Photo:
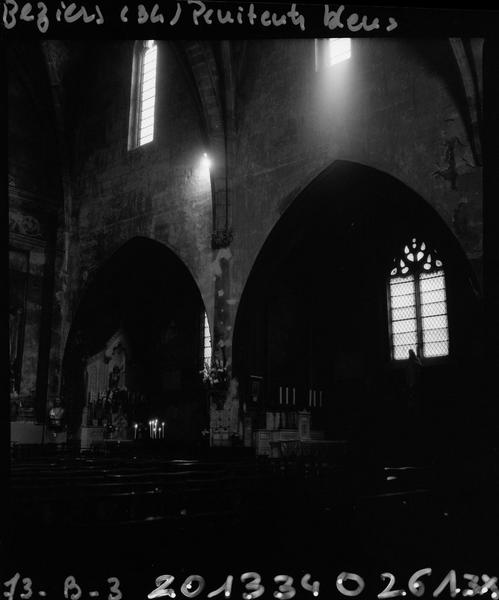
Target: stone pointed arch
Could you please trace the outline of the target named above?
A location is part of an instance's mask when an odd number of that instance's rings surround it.
[[[201,400],[202,391],[200,378],[202,330],[205,307],[198,285],[185,263],[170,249],[160,242],[144,237],[136,237],[129,240],[113,252],[93,271],[81,296],[70,330],[64,354],[62,397],[70,410],[72,432],[76,433],[81,423],[82,412],[87,401],[84,376],[87,360],[100,352],[118,331],[125,335],[137,366],[132,391],[141,393],[156,403],[166,394],[165,390],[170,386],[172,398],[176,393],[180,400],[183,392]],[[168,350],[169,344],[176,347]]]
[[[284,210],[259,252],[242,293],[234,326],[233,347],[233,371],[240,383],[241,398],[256,411],[280,410],[279,389],[292,389],[301,403],[296,410],[306,409],[307,392],[321,390],[330,403],[329,416],[323,416],[330,424],[329,436],[347,435],[348,421],[356,413],[348,406],[364,403],[366,421],[388,419],[403,400],[397,388],[398,372],[391,367],[387,296],[388,273],[401,242],[411,235],[424,234],[446,265],[449,325],[452,337],[452,360],[445,365],[432,366],[433,387],[428,393],[429,403],[443,415],[448,409],[443,399],[444,389],[456,397],[456,407],[464,407],[481,363],[483,350],[479,331],[481,298],[472,268],[459,242],[433,207],[409,187],[392,176],[371,167],[347,161],[335,161],[304,188]],[[263,403],[252,405],[251,381],[253,376],[262,377],[264,392]],[[334,429],[338,414],[344,414],[345,429]],[[465,423],[456,417],[460,428]],[[369,403],[376,397],[380,403]]]

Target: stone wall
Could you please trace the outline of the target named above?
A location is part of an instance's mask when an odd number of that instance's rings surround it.
[[[392,175],[421,195],[438,213],[457,237],[470,259],[480,262],[482,251],[482,207],[481,168],[475,166],[464,122],[458,107],[459,89],[446,41],[423,40],[415,43],[404,40],[353,39],[351,60],[326,69],[315,72],[314,40],[269,40],[248,42],[246,65],[240,86],[239,125],[236,171],[232,174],[234,243],[232,249],[232,294],[235,299],[239,298],[255,258],[270,231],[299,192],[325,168],[338,159],[361,163]],[[457,136],[459,143],[455,142],[456,188],[444,177],[449,166],[448,147]]]
[[[56,264],[60,259],[56,243],[61,196],[58,147],[54,129],[54,118],[46,70],[36,42],[9,43],[8,52],[9,71],[8,86],[8,175],[11,296],[16,294],[14,280],[18,279],[20,273],[25,273],[25,295],[22,307],[17,390],[20,406],[17,417],[42,420],[47,395],[51,398],[58,393],[58,373],[60,356],[58,315],[54,308],[55,297],[54,276]],[[20,254],[25,255],[25,266],[19,263]]]
[[[79,209],[78,228],[81,277],[85,278],[87,272],[101,265],[127,241],[137,236],[150,238],[165,244],[183,260],[195,279],[208,309],[213,306],[213,281],[210,268],[211,258],[210,238],[212,214],[209,172],[201,164],[201,158],[206,149],[196,105],[186,75],[167,42],[159,42],[156,108],[155,138],[152,143],[129,151],[127,147],[133,46],[132,41],[97,43],[92,55],[86,58],[82,80],[73,93],[84,93],[83,102],[78,103],[75,165],[73,174],[75,202]]]

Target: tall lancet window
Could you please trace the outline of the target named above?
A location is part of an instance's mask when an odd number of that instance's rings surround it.
[[[212,343],[209,324],[207,313],[205,311],[204,315],[203,334],[203,364],[206,365],[211,366],[212,358]]]
[[[411,242],[403,248],[402,256],[395,258],[389,281],[389,301],[390,327],[392,358],[396,360],[407,359],[411,348],[418,355],[425,358],[449,355],[449,338],[445,278],[442,262],[435,251],[430,249],[424,241],[412,238]]]
[[[129,150],[151,142],[154,137],[154,126],[156,89],[157,47],[155,40],[146,40],[136,42],[133,65],[130,122]]]

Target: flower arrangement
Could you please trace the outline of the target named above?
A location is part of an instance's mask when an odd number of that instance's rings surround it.
[[[214,358],[210,366],[209,362],[205,362],[204,367],[200,372],[202,376],[204,385],[209,388],[225,388],[228,381],[228,367],[225,360]]]

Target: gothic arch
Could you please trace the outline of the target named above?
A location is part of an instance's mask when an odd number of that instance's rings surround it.
[[[279,386],[294,386],[301,397],[309,389],[322,389],[330,404],[327,417],[329,437],[365,435],[351,430],[353,421],[360,430],[371,422],[398,424],[404,421],[400,411],[404,401],[404,375],[402,369],[393,365],[390,358],[386,293],[391,264],[401,242],[409,236],[423,233],[432,245],[436,245],[447,269],[449,285],[449,321],[453,337],[452,360],[427,370],[432,389],[427,398],[428,409],[437,423],[451,406],[455,417],[464,410],[478,373],[482,354],[480,332],[480,299],[474,273],[458,241],[434,209],[414,191],[393,177],[367,166],[346,161],[336,161],[312,181],[285,210],[261,248],[244,288],[235,322],[233,342],[233,374],[240,379],[240,392],[247,405],[251,405],[250,378],[255,375],[263,378],[266,402],[275,403]]]
[[[87,400],[84,391],[84,373],[88,359],[102,351],[117,332],[122,331],[131,349],[131,367],[126,388],[140,394],[159,412],[170,402],[180,405],[186,391],[201,406],[201,394],[199,374],[202,324],[204,305],[199,289],[189,270],[176,254],[161,243],[148,238],[137,237],[128,241],[117,250],[95,271],[83,293],[70,330],[63,360],[63,400],[67,403],[71,421],[71,429],[76,432],[81,422],[82,410]],[[176,429],[185,429],[184,435],[191,435],[184,424]]]

